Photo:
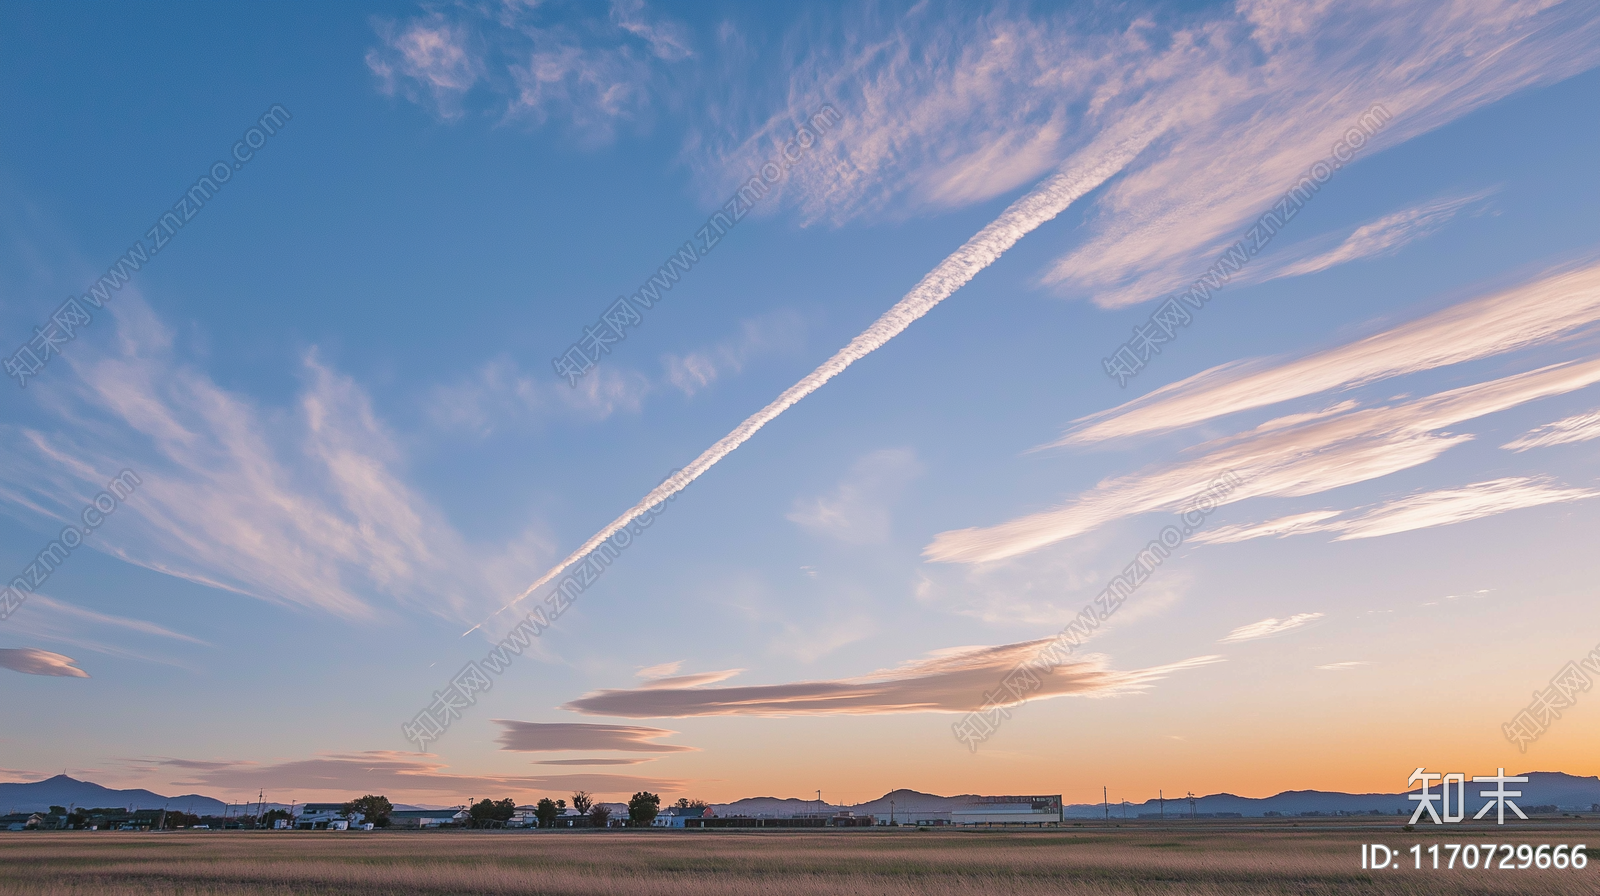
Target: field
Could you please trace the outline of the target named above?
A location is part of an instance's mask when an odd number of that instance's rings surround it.
[[[1298,894],[1589,894],[1600,892],[1600,827],[1588,819],[1498,829],[1401,831],[1393,824],[1135,823],[1010,832],[896,829],[800,832],[561,832],[299,833],[231,832],[0,834],[0,895],[113,896],[129,894],[583,894],[587,896],[716,896],[858,894],[909,896],[1040,894]],[[1413,870],[1409,848],[1414,843],[1592,843],[1596,860],[1583,870]],[[1404,852],[1401,870],[1363,871],[1360,844],[1377,842]]]

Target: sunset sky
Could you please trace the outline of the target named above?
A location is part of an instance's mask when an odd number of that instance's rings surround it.
[[[0,579],[22,586],[0,597],[0,781],[68,774],[110,786],[301,802],[378,792],[411,804],[647,790],[718,801],[761,795],[855,803],[901,787],[937,793],[1063,793],[1069,802],[1223,791],[1259,797],[1287,789],[1402,791],[1412,770],[1600,773],[1600,607],[1594,534],[1600,531],[1600,10],[1585,2],[1001,4],[529,3],[489,1],[328,7],[10,3],[0,8],[0,353]],[[1222,478],[1234,485],[1113,614],[980,743],[953,731]],[[537,606],[550,624],[427,740],[408,739],[417,718]],[[1520,748],[1505,728],[1542,695],[1564,697]],[[555,619],[546,599],[569,574],[604,568]],[[127,470],[101,526],[83,513]],[[144,259],[121,286],[100,280],[131,251]],[[1579,688],[1551,683],[1581,660]]]

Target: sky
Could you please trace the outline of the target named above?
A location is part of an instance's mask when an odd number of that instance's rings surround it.
[[[7,376],[0,399],[0,637],[0,780],[32,781],[63,772],[112,786],[301,802],[375,793],[426,805],[567,794],[872,799],[891,789],[1143,800],[1159,792],[1402,791],[1412,770],[1598,772],[1600,628],[1592,534],[1600,529],[1600,171],[1600,13],[1583,2],[1361,3],[674,4],[668,2],[266,5],[0,5],[0,325]]]

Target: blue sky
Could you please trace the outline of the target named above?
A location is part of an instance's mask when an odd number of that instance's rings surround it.
[[[394,4],[330,10],[10,6],[4,15],[0,322],[8,358],[71,296],[80,296],[273,107],[290,116],[26,387],[0,391],[0,564],[18,576],[114,475],[131,468],[141,485],[0,628],[7,715],[0,764],[13,780],[59,773],[162,790],[316,798],[368,790],[418,802],[566,792],[872,797],[899,785],[940,792],[1146,792],[1394,786],[1418,764],[1557,768],[1591,774],[1595,711],[1581,701],[1521,752],[1502,729],[1563,665],[1600,641],[1587,538],[1596,520],[1596,228],[1600,20],[1583,7],[1263,3],[962,7]],[[704,470],[426,753],[401,732],[467,662],[480,658],[521,616],[494,612],[911,294],[926,313]],[[1222,471],[1245,482],[1045,687],[973,751],[950,730],[1006,672],[1064,626]],[[621,296],[632,295],[824,106],[839,117],[574,388],[551,365]],[[1365,121],[1360,147],[1124,387],[1102,364]],[[964,244],[993,251],[954,292],[913,290]]]

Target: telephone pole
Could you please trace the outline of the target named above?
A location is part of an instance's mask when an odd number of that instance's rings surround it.
[[[1103,784],[1103,809],[1106,821],[1109,822],[1109,809],[1108,802],[1107,789]]]

